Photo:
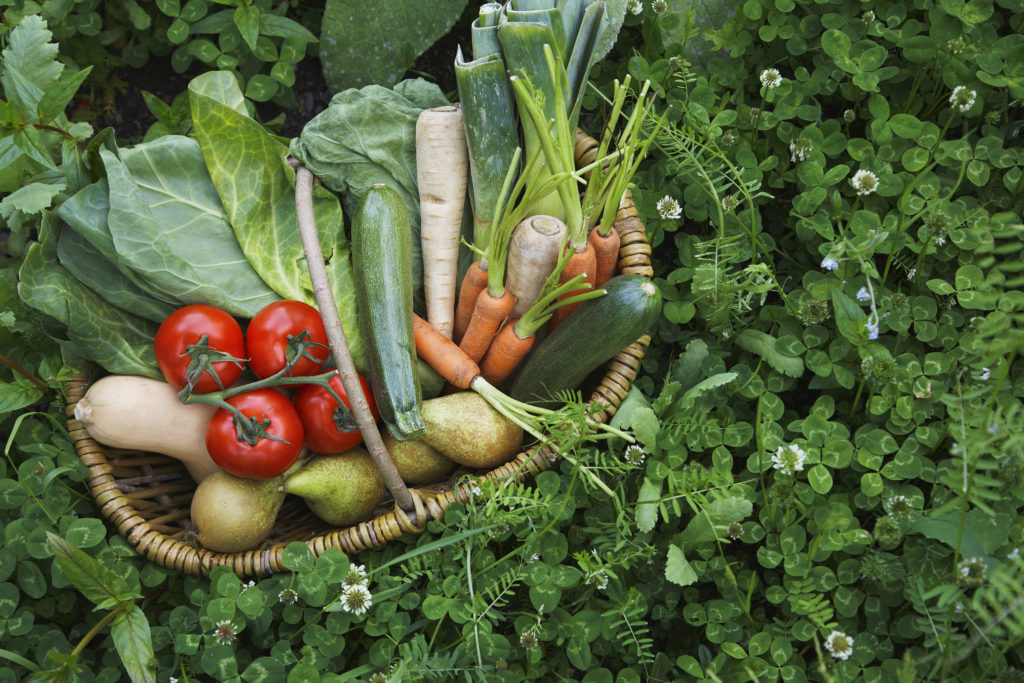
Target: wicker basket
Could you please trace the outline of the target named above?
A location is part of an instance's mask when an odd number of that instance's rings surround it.
[[[383,545],[405,533],[421,533],[429,520],[441,518],[449,504],[468,501],[471,487],[455,484],[466,470],[458,470],[448,480],[410,490],[415,504],[413,517],[389,499],[367,521],[347,528],[334,528],[313,515],[302,500],[290,495],[280,512],[269,538],[256,549],[234,553],[213,552],[198,545],[190,520],[190,507],[195,484],[181,462],[168,456],[108,448],[91,439],[81,422],[74,418],[74,407],[87,390],[87,378],[82,374],[73,378],[67,392],[68,429],[80,458],[89,469],[88,486],[102,513],[140,554],[163,567],[192,574],[207,574],[215,566],[228,565],[240,576],[266,575],[285,570],[281,555],[289,542],[304,542],[316,557],[329,548],[337,548],[348,554]],[[597,411],[593,419],[603,423],[615,413],[637,374],[649,338],[645,335],[608,361],[589,401]],[[651,250],[635,207],[628,192],[616,216],[621,240],[617,271],[652,277]],[[550,467],[554,459],[548,449],[535,447],[522,452],[506,464],[481,475],[489,479],[530,478]],[[585,158],[591,147],[589,137],[579,138],[576,158]]]

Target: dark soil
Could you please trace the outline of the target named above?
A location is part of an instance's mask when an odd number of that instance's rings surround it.
[[[139,142],[156,119],[144,101],[142,91],[147,91],[169,104],[180,94],[186,91],[189,81],[204,70],[194,69],[181,74],[174,72],[169,57],[152,56],[144,68],[134,69],[123,67],[112,71],[104,93],[93,92],[92,97],[83,97],[71,106],[84,109],[76,114],[78,118],[90,121],[97,131],[112,126],[121,145]],[[294,102],[286,105],[270,102],[257,104],[257,118],[265,123],[274,122],[283,114],[284,119],[273,126],[276,133],[286,137],[296,137],[307,121],[326,108],[333,94],[325,83],[319,60],[314,57],[308,57],[295,67]],[[474,3],[468,3],[467,12],[451,31],[420,56],[403,78],[421,77],[435,82],[455,100],[456,86],[453,67],[457,45],[468,41],[468,25],[476,9]]]

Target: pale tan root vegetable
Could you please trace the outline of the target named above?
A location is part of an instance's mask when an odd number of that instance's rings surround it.
[[[420,223],[421,246],[424,271],[424,291],[428,321],[447,338],[452,338],[454,318],[458,255],[468,176],[468,156],[461,108],[456,105],[423,110],[417,119],[416,135],[417,182],[420,201]]]
[[[75,405],[75,418],[82,422],[91,437],[99,443],[112,447],[164,454],[181,460],[197,484],[211,474],[222,470],[208,454],[205,443],[206,426],[218,407],[200,403],[185,405],[178,398],[178,392],[166,382],[141,376],[123,375],[108,375],[94,382],[87,390],[85,396]]]
[[[552,272],[556,266],[566,230],[566,225],[561,221],[550,216],[536,215],[523,220],[514,231],[509,249],[506,276],[506,287],[516,296],[517,301],[512,311],[511,319],[519,318],[536,299],[546,279]]]

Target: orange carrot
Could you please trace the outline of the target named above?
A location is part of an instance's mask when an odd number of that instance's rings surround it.
[[[588,240],[595,250],[596,262],[594,288],[602,286],[615,275],[617,265],[620,240],[618,232],[613,225],[607,235],[601,235],[599,227],[594,229],[589,233]]]
[[[481,372],[484,378],[493,385],[497,385],[503,381],[510,375],[533,346],[536,338],[536,334],[531,334],[525,338],[520,337],[514,322],[509,322],[496,335],[480,366]]]
[[[477,297],[476,305],[468,328],[459,345],[462,350],[475,362],[479,362],[483,357],[502,323],[508,318],[516,300],[510,290],[504,289],[500,296],[493,296],[488,288],[484,288]]]
[[[413,323],[414,339],[417,353],[428,365],[453,385],[462,389],[468,389],[473,379],[481,374],[476,362],[470,358],[452,341],[445,337],[426,321],[413,313]]]
[[[563,269],[559,278],[561,283],[581,274],[585,275],[584,281],[592,284],[596,269],[596,256],[594,246],[588,241],[585,250],[575,252]],[[576,303],[562,306],[555,310],[548,324],[548,330],[552,331],[566,319],[570,313],[580,305]],[[588,288],[570,291],[558,298],[566,298],[588,292]]]
[[[487,286],[488,272],[482,268],[479,260],[473,262],[465,274],[460,287],[459,297],[455,314],[455,321],[452,339],[457,343],[461,340],[469,326],[479,293]]]

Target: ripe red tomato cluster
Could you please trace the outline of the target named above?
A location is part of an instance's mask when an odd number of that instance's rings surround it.
[[[286,374],[293,377],[319,375],[329,354],[327,336],[318,311],[304,302],[285,300],[269,304],[253,317],[244,332],[232,315],[214,306],[198,304],[183,307],[166,318],[155,336],[155,357],[166,382],[180,390],[189,385],[193,394],[203,394],[225,389],[239,381],[246,366],[260,379],[271,377],[287,366],[287,358],[294,353],[296,339],[312,343]],[[234,476],[262,479],[280,475],[296,461],[304,442],[313,453],[333,453],[347,450],[363,440],[349,409],[349,401],[338,375],[330,378],[330,386],[344,402],[341,406],[325,387],[312,383],[302,385],[291,399],[277,389],[268,387],[239,393],[225,400],[261,430],[258,438],[247,437],[232,411],[220,407],[207,426],[206,443],[210,455],[221,468]],[[379,417],[369,384],[359,376],[374,419]]]

